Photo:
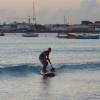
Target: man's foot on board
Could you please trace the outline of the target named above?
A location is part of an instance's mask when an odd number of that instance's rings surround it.
[[[44,70],[46,71],[42,70],[42,71],[43,74],[47,74],[48,72],[48,70]]]
[[[47,70],[42,72],[45,74],[49,73],[48,72]]]

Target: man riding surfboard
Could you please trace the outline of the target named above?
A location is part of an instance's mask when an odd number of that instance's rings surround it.
[[[48,50],[44,51],[39,55],[39,59],[41,63],[43,66],[42,71],[43,73],[47,73],[48,71],[47,72],[48,61],[52,66],[50,59],[49,60],[49,55],[51,52],[51,48],[48,48]],[[55,71],[56,70],[52,67],[51,71]]]

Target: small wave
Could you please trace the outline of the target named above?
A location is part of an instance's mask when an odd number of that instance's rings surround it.
[[[26,76],[32,73],[38,73],[41,67],[39,65],[31,64],[21,64],[15,65],[17,64],[13,65],[9,64],[11,65],[1,65],[2,67],[0,69],[0,74],[5,75],[3,74],[14,76]]]
[[[95,63],[89,62],[91,63],[85,63],[71,64],[59,64],[58,69],[58,71],[65,71],[63,72],[67,71],[71,71],[70,70],[72,71],[79,70],[96,70],[100,69],[100,63]]]
[[[5,75],[18,76],[26,76],[30,74],[35,73],[35,74],[39,73],[40,69],[41,71],[41,66],[37,64],[17,64],[13,65],[9,64],[11,65],[0,65],[1,69],[0,67],[0,75],[4,75],[5,73]],[[70,63],[70,64],[65,63],[67,64],[61,63],[63,64],[53,64],[54,68],[55,66],[56,72],[65,72],[79,70],[96,70],[100,69],[100,63],[90,63],[78,64],[74,64]],[[50,65],[49,68],[51,68]]]

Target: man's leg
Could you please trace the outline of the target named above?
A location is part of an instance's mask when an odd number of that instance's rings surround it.
[[[46,60],[43,65],[43,68],[42,70],[45,74],[47,71],[48,62]]]

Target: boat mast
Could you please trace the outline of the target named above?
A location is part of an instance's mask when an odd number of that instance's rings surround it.
[[[64,15],[64,26],[66,23],[66,19]]]
[[[33,1],[33,23],[35,26],[36,22],[36,16],[35,9],[35,5],[34,0]]]

